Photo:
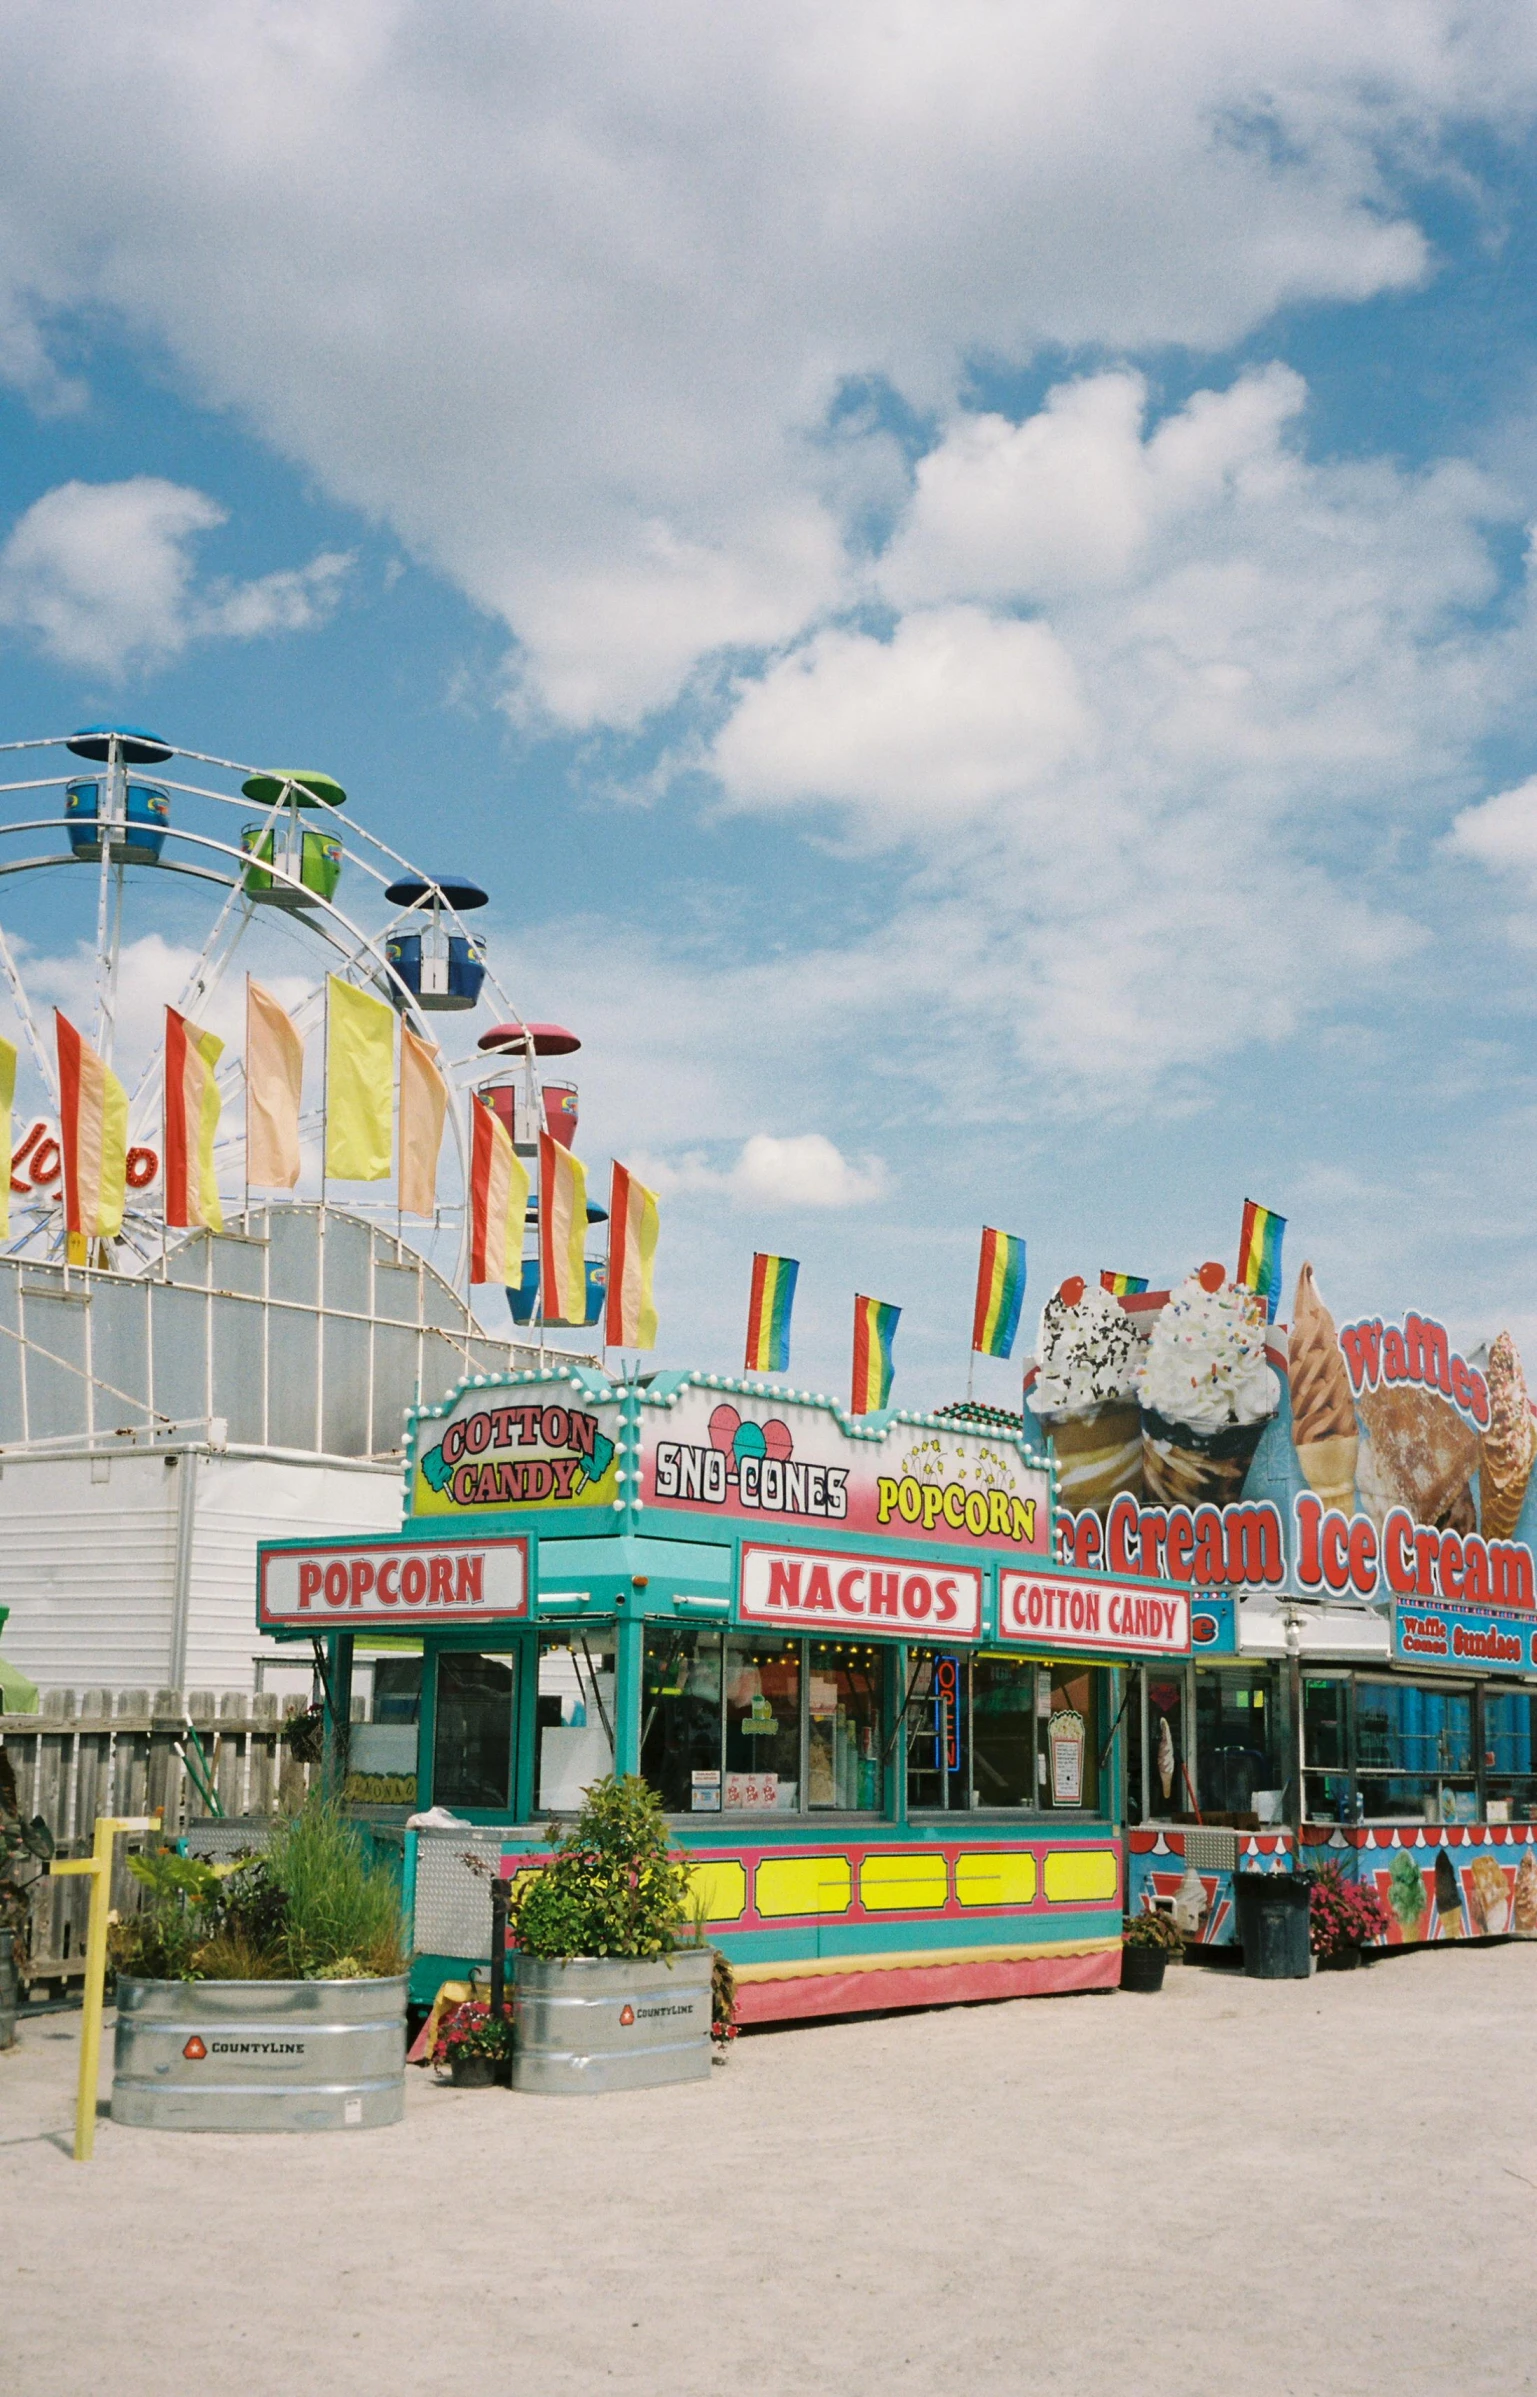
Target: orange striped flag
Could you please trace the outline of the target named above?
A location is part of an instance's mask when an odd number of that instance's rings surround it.
[[[167,1005],[164,1080],[164,1205],[166,1226],[180,1228],[203,1227],[220,1233],[224,1227],[212,1155],[222,1106],[214,1072],[225,1043]]]
[[[99,1055],[57,1008],[55,1012],[60,1094],[60,1142],[62,1152],[68,1263],[86,1264],[91,1241],[115,1238],[121,1229],[126,1199],[127,1092]]]
[[[544,1323],[585,1324],[587,1308],[585,1255],[586,1215],[586,1178],[584,1166],[546,1131],[540,1131],[540,1187],[539,1220],[541,1312]]]
[[[609,1241],[605,1309],[604,1345],[649,1350],[656,1346],[657,1316],[653,1294],[653,1265],[658,1233],[659,1215],[657,1197],[615,1160],[612,1169]]]
[[[475,1095],[471,1101],[471,1283],[495,1283],[516,1290],[522,1280],[523,1246],[530,1178],[505,1128],[489,1104]]]
[[[300,1033],[275,997],[248,975],[245,1062],[246,1102],[246,1181],[257,1188],[293,1188],[298,1181],[301,1161],[299,1131],[305,1047]]]
[[[448,1099],[448,1088],[435,1062],[441,1052],[402,1021],[399,1090],[398,1150],[398,1204],[401,1212],[430,1218],[436,1212],[436,1179]],[[522,1232],[519,1226],[518,1239],[520,1260]]]

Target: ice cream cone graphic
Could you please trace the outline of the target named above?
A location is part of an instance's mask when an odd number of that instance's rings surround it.
[[[1153,1329],[1137,1381],[1142,1413],[1143,1467],[1147,1489],[1166,1504],[1226,1504],[1238,1498],[1268,1420],[1275,1413],[1279,1393],[1275,1375],[1266,1363],[1264,1315],[1250,1291],[1229,1284],[1221,1264],[1205,1263],[1173,1292]]]
[[[1140,1494],[1143,1488],[1140,1416],[1131,1381],[1141,1342],[1116,1297],[1089,1286],[1081,1275],[1067,1278],[1042,1310],[1034,1409],[1053,1442],[1059,1504],[1074,1513],[1088,1510],[1103,1514],[1120,1490]]]
[[[1525,1498],[1537,1449],[1537,1433],[1519,1354],[1509,1333],[1502,1330],[1490,1347],[1487,1374],[1491,1420],[1480,1446],[1480,1481],[1483,1535],[1506,1540],[1513,1535]]]
[[[1360,1438],[1344,1358],[1340,1350],[1334,1320],[1317,1293],[1312,1265],[1305,1262],[1298,1277],[1290,1341],[1290,1390],[1295,1450],[1306,1481],[1326,1507],[1350,1516],[1355,1510],[1355,1480]]]

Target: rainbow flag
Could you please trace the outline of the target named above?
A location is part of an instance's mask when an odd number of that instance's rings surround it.
[[[470,1114],[471,1130],[470,1196],[471,1200],[471,1242],[470,1279],[473,1284],[498,1284],[518,1290],[523,1274],[523,1245],[530,1177],[505,1128],[488,1103],[472,1095]]]
[[[976,1353],[1007,1359],[1017,1334],[1026,1282],[1026,1242],[1023,1238],[985,1227],[982,1234],[971,1346]]]
[[[653,1193],[616,1161],[612,1165],[609,1240],[605,1308],[604,1345],[648,1350],[655,1348],[658,1322],[653,1293],[653,1267],[659,1227],[658,1200]]]
[[[541,1319],[546,1324],[584,1325],[587,1308],[585,1245],[587,1213],[585,1167],[546,1131],[541,1131],[539,1141],[540,1162],[539,1233]]]
[[[223,1221],[213,1157],[222,1103],[215,1076],[224,1042],[167,1005],[163,1111],[164,1149],[164,1205],[166,1225],[178,1228],[202,1227],[222,1233]]]
[[[1148,1278],[1102,1270],[1099,1277],[1101,1289],[1112,1296],[1119,1297],[1144,1294],[1150,1286]]]
[[[1281,1293],[1282,1247],[1286,1218],[1247,1199],[1243,1214],[1236,1279],[1239,1285],[1265,1297],[1267,1304],[1267,1321],[1274,1321]]]
[[[854,1304],[853,1381],[851,1413],[857,1415],[883,1411],[889,1402],[894,1370],[892,1348],[901,1310],[895,1306],[857,1294]]]
[[[744,1370],[751,1373],[781,1373],[789,1371],[791,1317],[799,1268],[798,1260],[756,1252],[753,1261]]]

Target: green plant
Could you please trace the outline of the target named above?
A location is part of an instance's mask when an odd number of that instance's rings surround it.
[[[275,1827],[262,1865],[264,1878],[252,1893],[252,1921],[260,1924],[264,1906],[270,1928],[257,1935],[270,1938],[288,1978],[334,1977],[342,1960],[354,1964],[360,1977],[394,1975],[405,1968],[399,1893],[392,1873],[366,1860],[361,1839],[334,1801],[313,1794],[298,1817]]]
[[[144,1893],[137,1911],[110,1926],[108,1951],[119,1974],[146,1979],[187,1980],[203,1977],[197,1954],[211,1935],[213,1915],[224,1874],[204,1861],[163,1849],[127,1856],[128,1871]]]
[[[724,2052],[739,2034],[736,2019],[736,1983],[734,1970],[728,1957],[718,1947],[713,1954],[711,2002],[712,2006],[711,2039]]]
[[[1182,1956],[1186,1945],[1186,1936],[1168,1915],[1152,1910],[1124,1917],[1123,1945],[1158,1949],[1173,1957]]]
[[[577,1956],[641,1958],[667,1956],[677,1945],[689,1895],[689,1873],[685,1859],[669,1850],[667,1826],[660,1799],[640,1777],[604,1777],[588,1789],[577,1821],[563,1836],[552,1826],[553,1857],[541,1870],[519,1878],[527,1881],[512,1919],[515,1944],[530,1957],[564,1961]]]
[[[513,2025],[511,2015],[492,2016],[486,2003],[473,2000],[460,2003],[441,2018],[431,2055],[434,2066],[451,2066],[456,2058],[484,2057],[500,2063],[510,2060],[513,2050]]]

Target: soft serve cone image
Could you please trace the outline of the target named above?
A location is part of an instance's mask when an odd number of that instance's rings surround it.
[[[1266,1361],[1263,1304],[1252,1292],[1228,1283],[1222,1265],[1208,1262],[1176,1289],[1156,1322],[1136,1379],[1141,1407],[1144,1478],[1147,1489],[1165,1504],[1227,1504],[1238,1498],[1264,1428],[1279,1406],[1279,1383]]]
[[[1508,1539],[1514,1534],[1537,1453],[1537,1433],[1519,1354],[1508,1331],[1501,1331],[1490,1347],[1487,1370],[1490,1422],[1481,1442],[1479,1466],[1483,1532],[1486,1537]]]
[[[1401,1849],[1395,1856],[1388,1877],[1389,1904],[1400,1926],[1401,1939],[1406,1943],[1416,1942],[1422,1937],[1425,1918],[1428,1908],[1423,1878],[1412,1854]]]
[[[1325,1507],[1351,1516],[1355,1510],[1355,1477],[1360,1439],[1347,1371],[1332,1316],[1317,1294],[1312,1265],[1305,1262],[1298,1277],[1290,1339],[1290,1390],[1294,1446],[1304,1476]]]
[[[1059,1505],[1074,1512],[1090,1510],[1103,1516],[1118,1491],[1143,1491],[1141,1422],[1133,1381],[1141,1341],[1117,1298],[1073,1275],[1043,1308],[1037,1347],[1038,1376],[1032,1395],[1033,1410],[1053,1441]]]

